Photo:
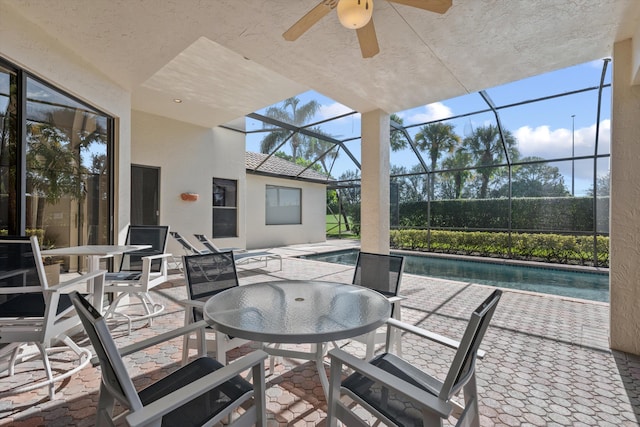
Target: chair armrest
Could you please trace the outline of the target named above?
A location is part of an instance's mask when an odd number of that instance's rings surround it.
[[[407,297],[399,295],[397,295],[395,296],[387,297],[388,301],[393,304],[394,304],[403,300],[407,299]]]
[[[92,279],[100,277],[104,278],[107,270],[100,270],[81,275],[55,285],[49,286],[48,291],[59,292],[64,289],[79,283],[84,283]]]
[[[355,357],[337,348],[332,350],[328,353],[331,358],[331,367],[338,366],[336,360],[370,379],[374,380],[414,401],[418,407],[425,406],[437,413],[440,417],[445,419],[449,417],[453,410],[452,405],[446,402],[441,400],[436,396],[405,381],[361,359]]]
[[[143,259],[147,259],[152,260],[166,258],[172,257],[174,256],[170,253],[161,253],[163,254],[150,255],[142,257],[140,258]]]
[[[395,319],[389,318],[386,323],[391,327],[401,329],[424,338],[438,343],[453,349],[458,349],[460,342],[439,334],[435,333]],[[478,350],[477,355],[478,358],[483,358],[486,353],[482,350]]]
[[[30,272],[32,270],[24,268],[26,269],[15,269],[8,271],[2,272],[0,275],[0,280],[20,275],[24,275]]]
[[[126,419],[130,426],[134,427],[148,424],[154,421],[158,421],[164,415],[168,413],[208,391],[227,381],[233,377],[250,368],[264,363],[268,356],[267,353],[261,350],[255,350],[255,351],[221,368],[216,371],[201,378],[157,400],[127,416]],[[254,383],[257,381],[264,383],[264,367],[261,378],[257,378],[254,374]]]
[[[204,308],[205,302],[202,301],[185,299],[186,300],[180,300],[179,303],[180,304],[186,307]]]
[[[159,344],[180,336],[184,335],[200,328],[206,327],[208,325],[206,321],[202,320],[155,336],[146,339],[123,347],[118,350],[122,357],[127,356],[131,354]],[[100,363],[96,355],[91,360],[92,365],[96,366]]]
[[[121,348],[119,350],[121,356],[125,356],[172,339],[186,334],[209,325],[205,320],[201,321],[197,322],[160,334],[135,343]]]

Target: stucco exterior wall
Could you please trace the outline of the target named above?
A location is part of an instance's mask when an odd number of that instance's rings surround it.
[[[160,223],[180,233],[193,243],[198,244],[192,234],[197,233],[212,235],[212,181],[213,177],[238,180],[239,237],[233,239],[215,239],[216,244],[222,247],[245,247],[245,227],[241,214],[245,209],[245,201],[242,196],[245,192],[245,143],[243,134],[221,128],[207,128],[133,110],[132,145],[131,160],[133,164],[160,168]],[[175,240],[170,238],[168,250],[175,255],[182,255],[184,251]],[[198,193],[199,198],[196,202],[183,201],[179,195],[184,192]]]
[[[58,43],[56,39],[25,19],[4,3],[0,3],[0,56],[12,62],[48,82],[116,118],[115,128],[116,138],[116,154],[115,201],[116,206],[115,219],[115,228],[118,241],[124,242],[129,219],[130,177],[131,95],[129,91],[116,85],[92,65]]]
[[[326,185],[294,180],[290,180],[252,174],[247,174],[246,207],[245,213],[247,238],[246,239],[247,249],[260,248],[267,248],[293,244],[322,242],[326,240],[326,221],[325,217],[326,207]],[[266,219],[266,185],[272,185],[296,188],[302,188],[302,224],[296,225],[265,225]]]
[[[638,207],[640,196],[640,169],[637,164],[640,159],[640,85],[632,85],[633,76],[637,70],[633,67],[631,39],[614,45],[611,161],[610,256],[610,343],[612,348],[640,355],[640,240],[640,213]]]
[[[386,254],[390,251],[389,235],[390,231],[390,188],[389,184],[390,168],[390,138],[389,134],[390,118],[389,114],[380,110],[375,110],[362,114],[362,132],[361,205],[361,247],[363,251]]]

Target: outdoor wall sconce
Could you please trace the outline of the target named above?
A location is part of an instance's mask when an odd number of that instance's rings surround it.
[[[183,201],[187,201],[192,202],[197,201],[199,197],[199,194],[195,193],[185,192],[180,194],[180,196]]]

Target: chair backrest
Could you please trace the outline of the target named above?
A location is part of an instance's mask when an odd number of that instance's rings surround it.
[[[188,297],[192,300],[205,301],[214,295],[222,291],[239,285],[235,262],[231,251],[226,252],[184,256],[183,263],[187,285]]]
[[[202,234],[194,234],[194,235],[206,248],[212,252],[217,253],[221,252],[220,248],[217,247],[206,235]]]
[[[169,226],[135,225],[130,225],[127,233],[126,242],[127,245],[151,245],[151,248],[138,251],[124,253],[121,259],[120,271],[142,271],[142,258],[146,256],[164,254],[166,248],[169,232]],[[160,272],[163,260],[158,259],[151,262],[151,272]]]
[[[72,303],[75,307],[100,363],[102,374],[102,386],[107,392],[127,408],[134,410],[142,409],[142,404],[115,343],[104,319],[96,309],[78,292],[74,292],[71,296]]]
[[[352,283],[356,285],[363,286],[377,291],[386,296],[397,296],[403,274],[405,258],[403,256],[378,254],[363,252],[359,252],[356,263],[355,271]]]
[[[0,236],[0,303],[4,302],[17,296],[22,292],[40,292],[43,288],[42,284],[46,282],[46,278],[41,282],[37,259],[34,255],[34,245],[38,246],[35,236],[31,238],[27,237],[20,237]]]
[[[474,310],[469,321],[466,329],[441,390],[439,397],[444,400],[448,400],[456,394],[469,380],[474,372],[476,359],[478,350],[501,296],[502,291],[497,289]]]
[[[185,251],[187,255],[198,254],[202,252],[195,247],[179,233],[171,230],[170,234],[173,238],[179,242]]]
[[[0,336],[0,343],[19,342],[35,342],[50,346],[60,334],[78,324],[78,318],[68,315],[72,305],[68,295],[50,291],[47,282],[38,241],[35,236],[27,237],[9,237],[5,236],[0,238],[0,320],[2,332]],[[17,317],[21,319],[19,323],[14,322]]]

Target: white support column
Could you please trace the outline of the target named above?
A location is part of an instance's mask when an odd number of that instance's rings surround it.
[[[361,157],[362,161],[361,178],[361,251],[385,254],[389,254],[390,210],[390,191],[389,187],[390,171],[390,115],[380,110],[377,110],[362,114],[362,128]]]
[[[633,83],[637,72],[638,61],[634,61],[633,43],[630,39],[614,44],[613,67],[613,92],[611,128],[611,180],[610,219],[610,347],[614,349],[640,355],[640,211],[638,205],[640,198],[640,169],[638,165],[640,158],[640,85]]]

